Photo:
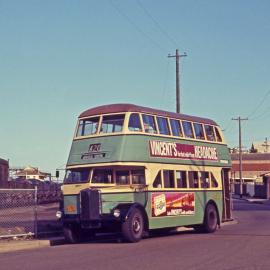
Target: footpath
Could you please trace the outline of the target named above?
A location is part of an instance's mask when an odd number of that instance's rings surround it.
[[[252,203],[259,204],[263,204],[270,205],[270,200],[268,199],[257,198],[245,196],[240,197],[240,195],[234,195],[233,194],[232,199],[241,200],[242,200]]]
[[[65,244],[65,240],[63,236],[59,235],[60,236],[46,237],[42,239],[34,239],[28,238],[30,239],[20,237],[16,237],[3,239],[0,240],[0,256],[2,252],[3,253],[16,251],[25,250],[37,249],[38,248],[53,246]]]

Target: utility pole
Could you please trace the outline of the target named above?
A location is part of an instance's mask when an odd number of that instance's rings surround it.
[[[262,144],[263,148],[264,146],[265,148],[264,152],[267,153],[268,151],[268,149],[270,146],[268,143],[268,139],[266,136],[264,143]]]
[[[243,187],[242,170],[242,143],[241,126],[241,121],[249,120],[247,119],[249,118],[241,118],[240,116],[237,118],[232,118],[232,120],[234,120],[238,121],[239,127],[239,170],[240,186],[240,198],[242,198],[243,194]]]
[[[169,58],[176,58],[176,112],[179,113],[180,113],[180,77],[179,72],[180,74],[179,67],[180,57],[185,57],[188,55],[184,52],[185,53],[181,55],[181,53],[180,55],[177,48],[176,50],[176,54],[174,55],[168,55]]]

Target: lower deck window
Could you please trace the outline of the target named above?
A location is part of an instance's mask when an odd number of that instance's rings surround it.
[[[122,185],[124,185],[129,184],[130,180],[129,182],[129,171],[116,171],[116,183]]]
[[[176,171],[177,189],[178,188],[187,188],[187,176],[186,171]]]
[[[145,184],[145,175],[144,170],[132,170],[131,173],[132,180],[132,184]]]
[[[161,172],[159,171],[155,178],[155,179],[153,183],[153,187],[156,188],[161,188],[162,187],[161,178]]]
[[[174,171],[170,170],[164,170],[163,173],[164,188],[173,188],[175,187],[174,178]]]
[[[201,172],[200,175],[200,180],[201,188],[209,188],[210,186],[210,181],[209,172]]]
[[[211,187],[214,188],[218,187],[218,182],[212,172],[211,175]]]
[[[64,180],[65,185],[66,184],[73,183],[81,183],[88,182],[89,180],[89,175],[90,169],[73,169],[71,170],[67,170],[66,173]]]
[[[189,178],[189,188],[199,188],[199,182],[198,171],[190,171],[188,172]]]

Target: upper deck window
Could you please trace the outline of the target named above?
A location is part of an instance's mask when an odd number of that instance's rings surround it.
[[[173,136],[183,137],[183,134],[181,126],[179,120],[174,119],[170,119],[171,128]]]
[[[157,133],[156,125],[155,123],[154,116],[148,115],[143,114],[143,116],[142,114],[144,127],[146,133]]]
[[[128,127],[130,131],[142,131],[142,130],[139,114],[137,113],[132,113],[130,116],[129,120],[129,124]]]
[[[217,127],[215,127],[216,138],[218,142],[222,142],[222,138]]]
[[[99,121],[99,117],[95,117],[88,119],[80,120],[76,136],[86,136],[91,135],[97,133],[98,125]]]
[[[203,140],[205,139],[204,134],[203,128],[202,124],[196,123],[194,123],[194,128],[196,139],[200,139]]]
[[[168,126],[168,122],[166,118],[161,117],[157,117],[157,121],[160,135],[161,134],[168,135],[170,135],[169,127]]]
[[[192,126],[191,122],[183,121],[182,120],[183,130],[184,128],[184,133],[187,138],[194,138],[193,129],[192,131]]]
[[[105,115],[107,116],[103,116],[102,124],[100,132],[103,133],[111,133],[120,132],[122,131],[125,115]]]
[[[204,125],[206,136],[207,140],[210,141],[215,141],[215,135],[213,126],[209,125]]]

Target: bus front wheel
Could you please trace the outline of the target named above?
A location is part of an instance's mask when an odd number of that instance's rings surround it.
[[[204,231],[207,233],[212,233],[216,231],[218,224],[218,215],[216,207],[212,204],[211,203],[207,205],[205,212],[203,227]]]
[[[131,212],[128,217],[122,224],[122,234],[125,240],[132,243],[140,241],[143,235],[144,229],[144,219],[142,214],[140,210],[136,208],[134,208]]]
[[[68,226],[64,226],[63,230],[64,236],[67,242],[73,244],[81,242],[82,238],[81,233],[81,228],[79,226],[73,225],[66,225]]]

